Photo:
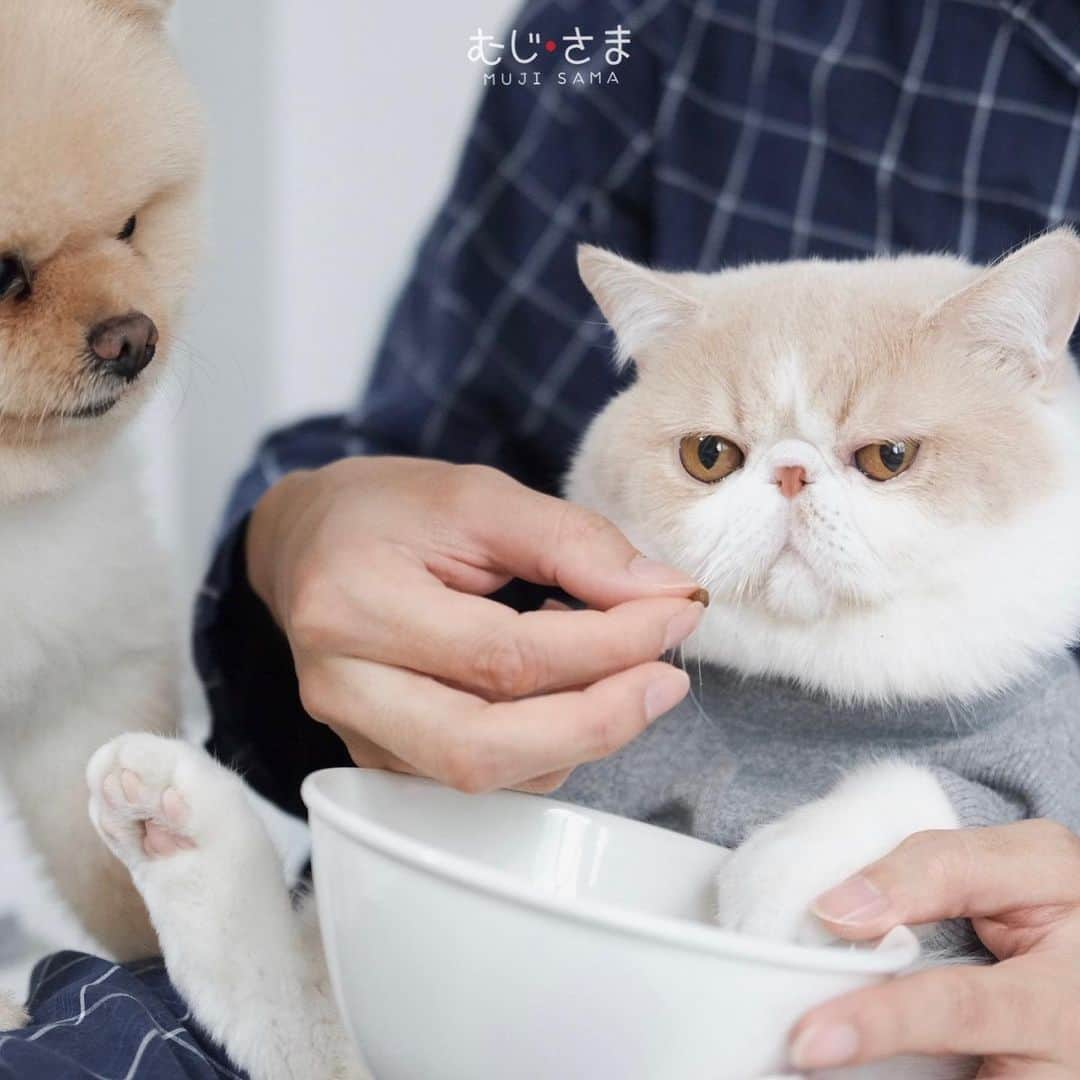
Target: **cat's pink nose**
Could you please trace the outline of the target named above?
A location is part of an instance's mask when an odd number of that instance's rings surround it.
[[[780,488],[783,495],[788,498],[794,498],[801,490],[806,483],[806,473],[803,466],[778,466],[775,471],[776,482]]]

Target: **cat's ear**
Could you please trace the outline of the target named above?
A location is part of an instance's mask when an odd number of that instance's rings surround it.
[[[1042,384],[1063,361],[1070,337],[1080,315],[1080,238],[1070,227],[1063,227],[1033,240],[989,268],[970,285],[947,299],[931,317],[935,325],[962,338],[972,354],[1008,369],[1017,370],[1029,383]]]
[[[633,358],[639,359],[642,351],[697,318],[701,309],[700,302],[679,286],[676,275],[652,270],[598,247],[583,244],[578,247],[578,267],[581,278],[614,332],[616,340],[616,365],[621,368]]]

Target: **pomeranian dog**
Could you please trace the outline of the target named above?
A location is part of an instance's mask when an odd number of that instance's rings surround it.
[[[137,487],[139,462],[124,446],[121,434],[160,378],[195,262],[203,138],[197,107],[169,47],[163,24],[171,0],[4,0],[0,41],[0,406],[0,773],[60,893],[102,945],[120,959],[156,952],[156,938],[126,869],[102,846],[87,818],[84,769],[97,746],[127,729],[171,732],[178,714],[176,648],[165,573]],[[11,1026],[13,1009],[0,1010],[0,1028]]]

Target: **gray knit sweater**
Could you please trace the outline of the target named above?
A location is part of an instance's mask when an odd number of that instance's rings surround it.
[[[1080,832],[1080,669],[1069,654],[1048,662],[1040,673],[997,695],[963,705],[944,703],[917,706],[839,705],[787,683],[743,678],[723,668],[702,666],[700,679],[692,664],[692,696],[621,751],[605,760],[579,767],[559,791],[558,798],[675,829],[726,846],[738,846],[753,828],[826,793],[842,775],[861,763],[893,756],[928,766],[938,775],[965,825],[997,824],[1028,817],[1051,817]]]

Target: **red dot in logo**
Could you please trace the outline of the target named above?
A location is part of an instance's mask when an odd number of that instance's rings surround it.
[[[558,46],[554,40],[548,40],[545,44],[545,49],[550,53],[554,52]]]

